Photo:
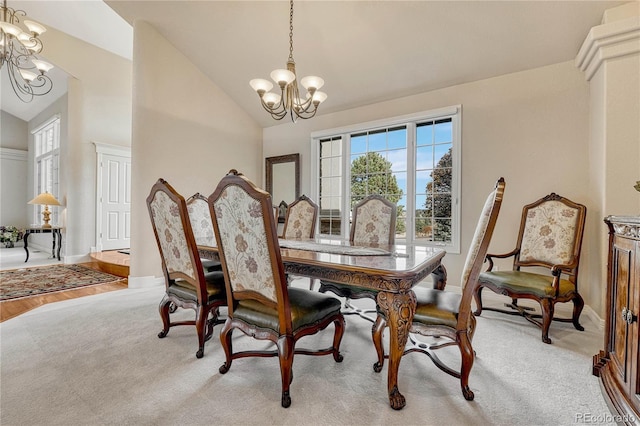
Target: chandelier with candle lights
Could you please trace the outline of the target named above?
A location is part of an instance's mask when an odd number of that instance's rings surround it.
[[[0,10],[0,71],[5,68],[15,94],[24,102],[31,102],[35,96],[41,96],[50,92],[53,86],[51,79],[45,74],[54,66],[38,58],[37,54],[42,52],[44,46],[39,36],[46,31],[45,27],[36,22],[25,19],[22,23],[26,28],[20,27],[21,17],[26,17],[26,12],[22,10],[16,10],[7,6],[7,0],[3,0]]]
[[[290,0],[290,23],[289,42],[290,46],[287,64],[287,69],[277,69],[271,72],[270,76],[280,88],[280,94],[269,91],[274,87],[270,81],[263,79],[254,79],[249,82],[250,86],[258,93],[262,107],[275,119],[280,120],[289,114],[294,123],[298,118],[306,119],[311,118],[316,114],[319,105],[327,98],[326,94],[318,90],[324,85],[324,80],[316,76],[309,76],[302,78],[300,82],[307,92],[305,98],[300,97],[293,55],[293,0]]]

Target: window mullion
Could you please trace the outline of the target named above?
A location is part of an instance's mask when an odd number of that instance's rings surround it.
[[[415,206],[416,187],[415,183],[416,171],[416,158],[415,154],[416,142],[416,124],[412,122],[407,124],[407,198],[406,196],[407,203],[405,217],[406,215],[406,241],[412,244],[415,240]]]
[[[310,155],[311,159],[310,176],[316,181],[310,185],[310,196],[313,200],[317,200],[319,203],[320,183],[320,164],[320,150],[319,145],[320,143],[318,139],[311,138],[311,144]],[[319,219],[317,224],[319,230]]]
[[[55,198],[60,198],[59,190],[59,166],[60,144],[60,119],[57,114],[44,124],[31,132],[34,137],[34,192],[36,196],[41,193],[46,191],[51,193]],[[38,223],[43,209],[42,206],[36,206],[34,210],[34,223]],[[54,224],[58,222],[58,211],[54,209],[52,217]]]
[[[351,150],[351,134],[343,134],[342,137],[343,142],[342,147],[342,174],[343,178],[342,183],[342,200],[343,204],[342,208],[341,229],[341,234],[345,240],[346,239],[350,238],[351,198],[351,158],[350,154]]]

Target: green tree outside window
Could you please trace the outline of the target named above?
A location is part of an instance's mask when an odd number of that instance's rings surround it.
[[[431,234],[432,241],[440,241],[447,242],[451,241],[452,235],[451,227],[452,207],[451,201],[452,187],[452,149],[450,148],[447,153],[440,158],[436,167],[430,174],[432,179],[426,186],[427,198],[425,204],[425,210],[419,215],[427,219],[424,221],[416,221],[416,228],[418,228],[418,222],[421,229],[416,229],[416,232],[422,234]]]
[[[403,195],[403,191],[399,186],[396,178],[392,172],[392,163],[377,152],[368,152],[353,160],[351,164],[351,210],[359,202],[369,195],[374,194],[380,195],[397,205],[397,214],[398,218],[404,217],[403,211],[404,206],[397,204]],[[405,222],[399,219],[396,224],[396,233],[405,233]]]

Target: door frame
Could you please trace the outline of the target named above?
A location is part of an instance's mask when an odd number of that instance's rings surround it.
[[[95,237],[96,244],[95,249],[96,252],[102,252],[102,240],[100,236],[102,232],[103,225],[102,220],[102,202],[101,202],[103,195],[102,191],[103,185],[103,166],[102,168],[103,157],[105,154],[110,155],[119,156],[127,158],[131,158],[131,148],[127,146],[122,146],[102,143],[93,141],[96,151],[96,201],[96,207],[95,228],[96,232]]]

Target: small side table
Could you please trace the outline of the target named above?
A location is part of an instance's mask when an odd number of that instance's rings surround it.
[[[60,262],[61,240],[61,227],[52,227],[48,228],[36,227],[25,228],[25,233],[23,238],[24,244],[24,248],[26,252],[26,257],[25,264],[29,258],[28,242],[28,238],[30,234],[37,233],[51,233],[53,241],[52,246],[52,258],[57,258]]]

